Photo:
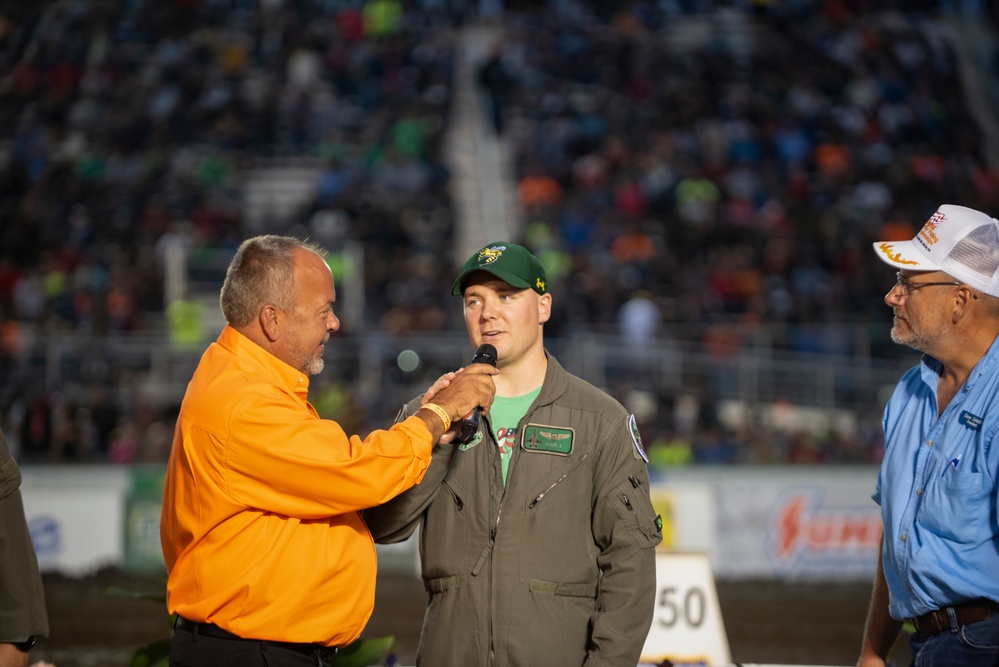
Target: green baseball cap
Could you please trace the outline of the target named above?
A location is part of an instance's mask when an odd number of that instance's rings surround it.
[[[494,242],[486,245],[471,256],[463,265],[452,287],[452,295],[459,296],[463,294],[464,282],[468,275],[477,271],[486,271],[514,287],[530,288],[540,294],[547,293],[547,279],[545,269],[537,257],[524,247],[510,242]]]

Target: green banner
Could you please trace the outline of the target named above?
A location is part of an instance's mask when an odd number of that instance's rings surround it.
[[[145,573],[165,572],[165,568],[160,541],[159,527],[165,474],[165,466],[136,466],[131,469],[131,485],[125,500],[124,513],[124,552],[123,569],[130,572]]]

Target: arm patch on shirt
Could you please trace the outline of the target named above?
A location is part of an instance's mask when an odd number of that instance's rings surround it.
[[[630,434],[636,450],[636,459],[640,457],[643,460],[648,463],[647,455],[643,447],[641,437],[637,425],[637,421],[634,414],[629,415],[628,424]]]

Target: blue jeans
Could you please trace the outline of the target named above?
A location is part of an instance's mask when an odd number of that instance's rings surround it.
[[[911,636],[909,642],[913,658],[910,667],[999,667],[999,614],[994,614],[986,620],[960,627],[956,630],[950,630],[926,637],[917,632]]]

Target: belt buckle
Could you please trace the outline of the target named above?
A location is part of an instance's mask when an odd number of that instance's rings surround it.
[[[932,613],[931,617],[933,620],[935,626],[935,633],[941,633],[950,629],[950,623],[948,617],[946,627],[943,623],[945,617],[946,619],[946,610],[940,610]]]
[[[941,626],[941,619],[938,611],[931,611],[921,616],[912,618],[911,621],[919,633],[924,636],[931,636],[941,632],[949,627],[949,622],[946,628]]]

